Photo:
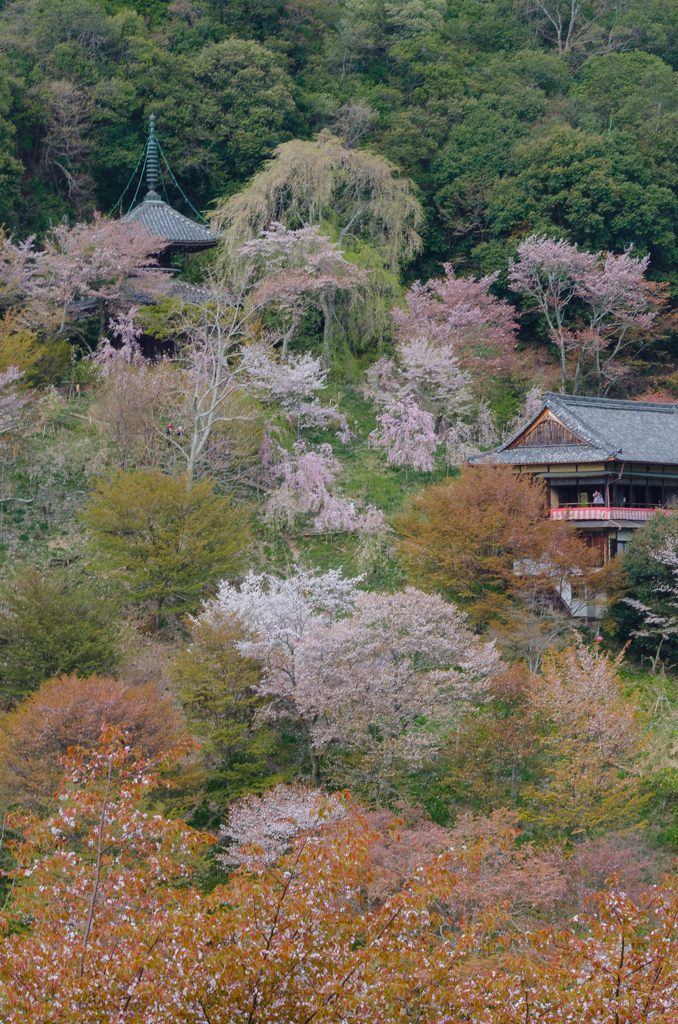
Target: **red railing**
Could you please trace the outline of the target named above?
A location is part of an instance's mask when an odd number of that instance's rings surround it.
[[[670,510],[654,507],[650,508],[616,507],[609,507],[600,505],[552,508],[550,512],[550,520],[588,521],[615,520],[646,521],[656,514],[667,514]]]

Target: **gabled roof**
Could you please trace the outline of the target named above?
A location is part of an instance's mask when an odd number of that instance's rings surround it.
[[[516,465],[600,462],[615,459],[619,461],[678,465],[678,403],[658,403],[609,399],[546,393],[543,407],[539,414],[495,450],[472,458],[471,462],[495,461],[499,463]],[[550,443],[526,446],[521,442],[530,431],[536,429],[545,418],[559,422],[565,429],[562,434],[574,434],[579,443]]]

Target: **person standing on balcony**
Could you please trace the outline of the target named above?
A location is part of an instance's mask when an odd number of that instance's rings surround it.
[[[593,491],[592,501],[593,505],[605,505],[604,499],[601,493],[597,490]]]

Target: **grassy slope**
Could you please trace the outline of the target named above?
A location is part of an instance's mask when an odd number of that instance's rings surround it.
[[[370,445],[369,435],[376,425],[375,411],[371,402],[365,399],[357,388],[345,385],[332,385],[325,394],[325,400],[334,404],[346,415],[350,428],[358,436],[351,446],[344,446],[336,436],[335,427],[325,431],[305,431],[304,438],[311,444],[329,443],[342,468],[337,480],[342,494],[355,499],[358,510],[369,504],[381,509],[389,522],[402,509],[407,500],[429,482],[442,480],[447,472],[441,456],[433,473],[421,473],[386,466],[384,456]],[[370,558],[357,537],[345,535],[326,537],[297,533],[289,535],[263,528],[259,530],[260,551],[254,563],[259,570],[283,571],[294,562],[324,570],[343,567],[346,575],[365,574],[368,588],[391,590],[403,585],[403,571],[395,558],[392,544],[385,545],[378,558]]]

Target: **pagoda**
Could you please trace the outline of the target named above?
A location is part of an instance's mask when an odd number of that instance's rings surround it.
[[[169,267],[172,256],[182,253],[196,253],[216,246],[219,238],[206,227],[174,210],[169,204],[162,200],[156,189],[160,176],[160,149],[156,133],[156,116],[151,113],[149,134],[146,150],[145,172],[148,190],[142,201],[128,212],[123,219],[127,223],[135,222],[141,224],[152,234],[164,240],[166,244],[162,250],[157,253],[157,266],[164,268]]]

